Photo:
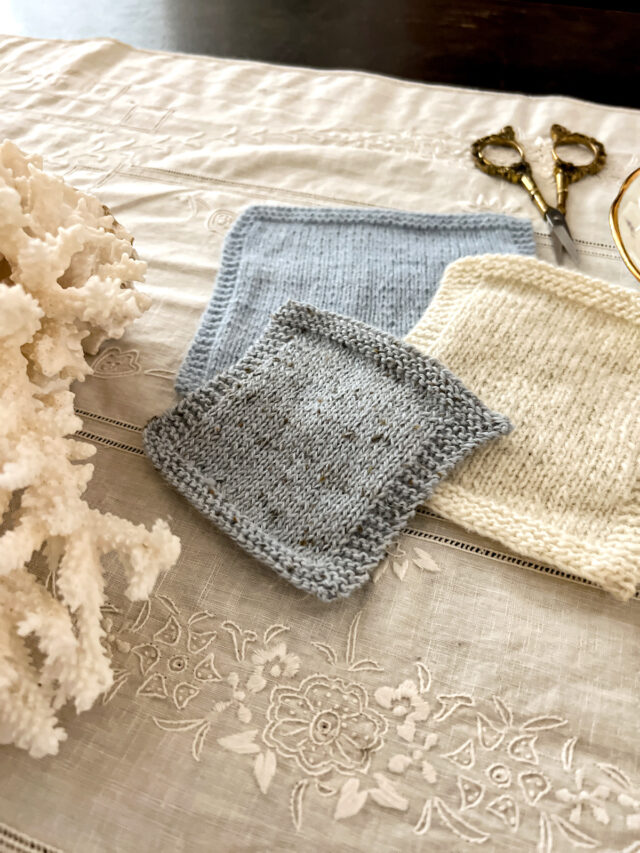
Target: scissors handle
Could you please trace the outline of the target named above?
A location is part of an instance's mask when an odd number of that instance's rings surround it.
[[[566,205],[569,185],[588,175],[593,175],[600,171],[605,164],[606,154],[604,146],[594,138],[580,133],[570,131],[557,123],[551,126],[552,151],[554,160],[554,175],[556,186],[557,202],[556,207],[562,214],[566,213]],[[582,165],[576,165],[565,160],[560,157],[557,150],[557,146],[570,144],[579,145],[587,148],[592,152],[593,158],[589,163]]]
[[[521,183],[527,191],[540,213],[544,217],[549,208],[535,182],[533,178],[530,166],[525,158],[525,152],[516,139],[513,127],[506,126],[498,133],[488,135],[477,140],[471,145],[471,152],[477,167],[487,174],[498,177],[513,183]],[[521,159],[512,165],[498,165],[486,158],[483,152],[485,148],[491,145],[515,150]]]

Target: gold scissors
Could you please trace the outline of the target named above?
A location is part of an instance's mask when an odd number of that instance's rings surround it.
[[[556,207],[547,204],[535,182],[530,165],[526,160],[524,150],[516,139],[512,126],[506,126],[498,133],[483,137],[472,143],[471,150],[476,166],[489,175],[500,177],[512,183],[521,183],[550,228],[553,249],[558,265],[562,262],[563,252],[567,252],[577,266],[579,260],[578,253],[565,218],[569,185],[588,175],[596,174],[605,166],[606,154],[604,146],[594,138],[570,131],[555,123],[551,128],[552,150],[554,162],[554,175],[556,187]],[[585,165],[576,165],[561,158],[557,150],[560,145],[577,145],[585,147],[593,153],[593,159]],[[514,149],[520,157],[519,161],[510,165],[498,165],[487,159],[483,152],[488,145]]]

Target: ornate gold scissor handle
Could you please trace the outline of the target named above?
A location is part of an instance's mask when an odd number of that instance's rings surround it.
[[[514,130],[512,126],[506,126],[498,133],[488,135],[477,140],[471,145],[471,152],[476,162],[477,167],[489,175],[500,177],[512,183],[521,183],[544,218],[549,208],[535,182],[533,178],[531,168],[525,157],[525,152],[516,139]],[[521,159],[517,162],[509,165],[497,165],[486,158],[483,153],[485,148],[491,145],[515,150]]]
[[[606,154],[604,146],[597,140],[584,134],[570,131],[557,123],[551,126],[552,151],[554,160],[554,174],[557,198],[556,209],[565,215],[569,185],[587,175],[594,175],[605,166]],[[479,169],[490,175],[500,177],[513,183],[522,183],[543,216],[549,208],[535,182],[523,149],[516,139],[513,127],[507,125],[498,133],[488,135],[477,140],[471,145],[471,152]],[[558,153],[558,147],[571,144],[580,145],[589,149],[593,154],[593,158],[588,164],[576,165],[565,160]],[[509,165],[497,165],[484,157],[484,149],[491,145],[515,150],[521,159],[517,162]]]
[[[566,210],[566,204],[569,185],[587,175],[594,175],[602,169],[606,161],[606,154],[604,146],[594,138],[580,133],[570,131],[557,123],[551,126],[552,151],[554,160],[554,176],[556,185],[557,199],[556,207],[564,214]],[[558,145],[568,145],[570,144],[580,145],[590,149],[593,154],[593,161],[583,165],[576,165],[562,159],[558,154],[557,149]]]

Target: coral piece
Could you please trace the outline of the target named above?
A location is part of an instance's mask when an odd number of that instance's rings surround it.
[[[72,699],[78,712],[88,709],[113,680],[100,619],[105,590],[100,557],[114,551],[125,566],[128,581],[127,594],[132,599],[148,597],[158,575],[176,561],[181,545],[163,521],[156,521],[151,530],[91,508],[80,498],[93,474],[93,465],[81,463],[96,450],[72,437],[83,425],[75,413],[71,383],[91,373],[83,347],[93,352],[102,340],[121,336],[127,325],[148,309],[149,298],[133,289],[131,282],[142,280],[146,265],[138,259],[129,234],[94,197],[82,193],[43,171],[39,158],[25,156],[9,141],[0,146],[0,363],[3,379],[0,389],[0,617],[0,743],[12,743],[37,757],[55,753],[66,734],[56,719],[56,711]],[[40,552],[48,559],[52,592],[31,572],[34,555]]]

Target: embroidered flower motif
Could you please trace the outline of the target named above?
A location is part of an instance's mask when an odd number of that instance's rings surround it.
[[[415,681],[409,679],[404,681],[396,688],[384,686],[377,689],[374,694],[375,700],[380,706],[392,712],[395,717],[404,718],[397,728],[398,735],[407,742],[412,742],[414,738],[416,729],[416,723],[427,719],[430,713],[429,703],[423,698]]]
[[[596,821],[607,826],[610,820],[605,803],[611,793],[609,787],[604,785],[599,785],[590,792],[584,786],[584,770],[578,769],[575,774],[576,794],[565,788],[555,791],[555,797],[563,803],[575,804],[568,819],[575,824],[580,824],[583,808],[588,807]]]
[[[251,659],[254,669],[247,682],[247,689],[254,693],[260,692],[267,684],[265,674],[275,680],[285,677],[290,678],[296,675],[300,667],[300,660],[298,656],[287,652],[286,644],[282,642],[271,649],[259,649],[252,654]]]
[[[113,346],[108,348],[95,358],[92,365],[94,376],[101,378],[108,378],[135,374],[140,372],[140,367],[138,359],[139,355],[137,350],[122,351],[119,347]]]
[[[294,759],[301,768],[311,775],[321,775],[333,769],[343,773],[367,770],[371,753],[381,748],[387,727],[386,722],[378,713],[368,707],[368,695],[360,685],[345,682],[340,678],[312,674],[296,688],[277,687],[273,690],[267,716],[269,723],[263,734],[263,741],[283,756]]]

